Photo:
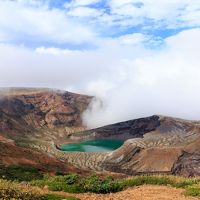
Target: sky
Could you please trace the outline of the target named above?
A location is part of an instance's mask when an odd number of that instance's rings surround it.
[[[88,127],[96,127],[115,122],[157,114],[190,119],[200,120],[200,0],[78,0],[0,0],[0,87],[43,87],[54,88],[91,95],[96,97],[82,117],[84,122]]]

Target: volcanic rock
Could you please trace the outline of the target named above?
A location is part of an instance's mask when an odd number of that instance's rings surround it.
[[[63,91],[46,89],[36,89],[12,88],[10,89],[0,89],[0,163],[9,164],[17,164],[32,165],[47,171],[68,170],[85,170],[103,172],[114,172],[132,175],[145,174],[171,174],[187,176],[200,176],[200,121],[192,121],[157,115],[113,124],[90,130],[86,130],[82,123],[81,115],[88,107],[93,97]],[[64,152],[59,149],[61,144],[69,142],[76,142],[94,139],[119,139],[124,141],[124,145],[112,152],[99,152],[95,153],[87,152]]]

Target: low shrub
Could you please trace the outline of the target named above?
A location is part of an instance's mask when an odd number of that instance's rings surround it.
[[[32,187],[28,185],[22,185],[16,182],[12,181],[8,181],[0,179],[0,199],[3,200],[13,199],[26,200],[79,200],[78,198],[72,197],[66,197],[61,195],[51,194],[45,194],[39,189]]]
[[[186,189],[185,194],[191,196],[200,196],[200,183],[199,183],[197,184],[196,184],[189,186],[184,189]]]
[[[43,196],[43,195],[40,190],[33,188],[29,186],[23,186],[18,183],[4,180],[0,180],[0,199],[4,200],[11,199],[29,200],[42,200]]]
[[[48,186],[49,190],[54,191],[63,191],[71,193],[93,192],[96,193],[105,193],[121,191],[122,189],[119,183],[115,181],[110,177],[104,178],[106,179],[101,179],[97,176],[94,175],[86,177],[81,177],[77,175],[73,174],[69,174],[71,175],[59,176],[51,177],[47,178],[47,177],[41,180],[32,181],[32,185],[41,187]]]
[[[108,177],[104,179],[100,179],[98,176],[92,175],[93,176],[86,177],[86,178],[82,180],[82,184],[86,192],[103,193],[117,192],[122,190],[121,186],[120,186],[119,182],[115,181],[114,181],[112,177]]]
[[[81,184],[80,178],[78,175],[74,174],[71,174],[63,176],[59,176],[49,177],[45,176],[44,179],[40,180],[38,180],[32,181],[32,185],[41,187],[48,186],[49,190],[54,191],[63,191],[71,193],[78,193],[85,192]]]

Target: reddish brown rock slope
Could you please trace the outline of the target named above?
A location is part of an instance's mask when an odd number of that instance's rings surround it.
[[[9,164],[18,164],[31,165],[46,171],[57,171],[76,170],[76,168],[64,163],[55,157],[41,150],[52,144],[48,142],[67,136],[67,131],[79,130],[84,129],[81,120],[81,114],[87,107],[90,102],[92,97],[72,93],[63,91],[44,89],[9,88],[9,89],[0,89],[0,163]],[[37,142],[37,148],[35,149],[30,147]]]

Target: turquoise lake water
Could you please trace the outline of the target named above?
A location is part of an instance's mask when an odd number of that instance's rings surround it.
[[[101,139],[97,140],[93,140],[85,141],[77,143],[69,144],[65,144],[61,145],[61,150],[71,152],[105,152],[112,151],[120,147],[123,143],[123,141],[119,140],[104,139]]]

